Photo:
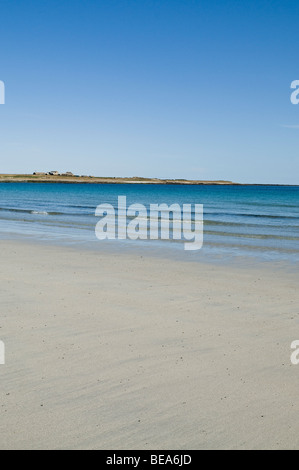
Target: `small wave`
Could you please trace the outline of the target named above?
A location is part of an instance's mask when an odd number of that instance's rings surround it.
[[[234,211],[228,212],[214,212],[206,210],[205,209],[204,213],[212,216],[225,216],[242,217],[247,218],[245,217],[252,218],[256,218],[261,219],[259,218],[270,219],[281,219],[298,220],[299,218],[298,216],[289,215],[285,215],[263,214],[245,213],[233,212]]]
[[[61,212],[49,212],[40,210],[24,209],[13,208],[5,207],[0,207],[0,211],[3,212],[7,212],[24,214],[39,215],[68,215]]]
[[[46,211],[32,211],[29,213],[36,215],[46,215],[46,216],[50,214]]]
[[[10,208],[6,207],[0,207],[0,211],[8,212],[21,213],[31,213],[31,211],[23,209]]]

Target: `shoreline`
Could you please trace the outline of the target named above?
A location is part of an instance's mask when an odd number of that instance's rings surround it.
[[[182,263],[183,265],[208,266],[221,269],[226,267],[236,269],[241,271],[252,270],[263,270],[271,272],[283,272],[296,275],[299,274],[299,268],[298,261],[291,258],[284,258],[271,256],[267,257],[260,254],[241,252],[238,254],[232,250],[219,252],[219,246],[209,246],[209,252],[203,252],[206,245],[200,250],[196,252],[188,252],[181,246],[165,245],[164,247],[159,239],[157,245],[142,241],[132,241],[128,244],[128,240],[110,240],[100,241],[96,239],[88,240],[73,238],[44,238],[40,235],[29,235],[25,236],[20,234],[12,233],[4,235],[3,232],[0,238],[0,243],[10,244],[10,243],[30,248],[39,247],[61,250],[70,250],[74,255],[77,253],[88,253],[97,256],[101,255],[115,257],[115,256],[128,257],[145,258],[175,263]]]
[[[0,366],[0,394],[2,409],[0,427],[0,448],[5,449],[158,449],[295,449],[298,444],[297,395],[298,369],[290,363],[290,343],[298,338],[298,274],[271,269],[212,265],[157,258],[132,253],[116,254],[84,250],[79,247],[65,247],[1,240],[0,251],[3,268],[0,273],[1,296],[3,309],[0,336],[6,347],[6,366]]]

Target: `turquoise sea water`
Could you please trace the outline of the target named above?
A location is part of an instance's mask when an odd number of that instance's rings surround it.
[[[15,183],[0,183],[0,235],[2,239],[20,237],[53,240],[64,243],[75,242],[94,244],[107,243],[96,240],[95,227],[98,220],[95,216],[95,209],[99,204],[110,203],[116,208],[118,196],[126,196],[128,205],[139,202],[147,207],[153,203],[180,204],[204,204],[204,244],[200,255],[241,256],[246,255],[269,259],[299,261],[299,187],[265,186],[225,186],[137,185],[102,185]],[[141,247],[145,244],[151,244],[158,249],[183,249],[182,241],[163,241],[159,240],[139,241],[116,241],[110,242],[125,247],[127,243]]]

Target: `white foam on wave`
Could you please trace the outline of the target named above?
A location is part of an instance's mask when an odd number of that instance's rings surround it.
[[[31,211],[31,214],[38,215],[49,215],[48,212],[44,211]]]

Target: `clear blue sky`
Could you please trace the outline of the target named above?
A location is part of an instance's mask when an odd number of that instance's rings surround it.
[[[228,179],[241,182],[299,184],[299,107],[290,103],[290,83],[299,78],[299,4],[298,0],[87,0],[0,0],[0,79],[6,84],[6,104],[0,106],[0,173],[56,170],[107,176],[142,176],[205,179]]]

